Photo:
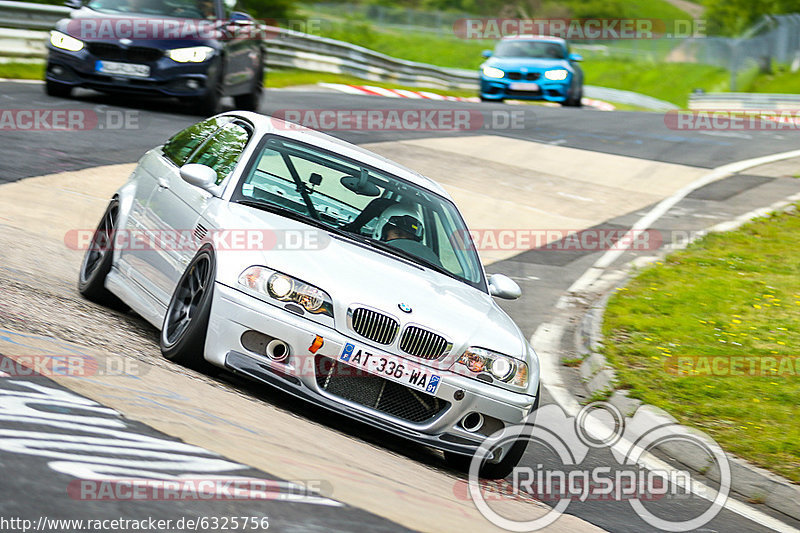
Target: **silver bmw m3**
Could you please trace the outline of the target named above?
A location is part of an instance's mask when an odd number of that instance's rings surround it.
[[[478,464],[482,477],[504,478],[521,459],[527,439],[502,438],[512,427],[523,423],[529,429],[539,401],[539,361],[525,337],[492,298],[518,298],[521,290],[510,278],[500,275],[486,276],[464,222],[451,197],[434,181],[377,155],[319,132],[253,113],[233,112],[211,117],[176,134],[163,145],[146,152],[128,181],[113,197],[87,249],[79,275],[79,290],[86,298],[106,305],[130,307],[160,330],[160,348],[166,359],[197,368],[213,365],[253,379],[394,434],[444,451],[448,464],[467,470],[477,449],[489,449]]]

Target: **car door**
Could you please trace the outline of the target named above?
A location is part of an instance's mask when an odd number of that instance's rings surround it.
[[[129,242],[121,256],[120,267],[121,272],[138,285],[148,295],[158,301],[163,301],[165,291],[168,287],[163,273],[167,265],[160,240],[165,237],[162,232],[164,225],[152,202],[159,201],[163,203],[165,197],[162,193],[168,189],[172,176],[200,145],[224,124],[231,121],[231,116],[206,120],[191,126],[177,133],[160,148],[152,151],[141,160],[137,170],[140,182],[144,184],[141,191],[137,191],[137,198],[134,203],[134,222],[129,224],[131,231]]]
[[[154,218],[158,225],[157,233],[164,245],[158,249],[158,273],[155,279],[158,289],[158,298],[166,305],[180,277],[199,247],[210,228],[199,219],[213,199],[213,193],[184,181],[180,175],[180,167],[171,160],[163,158],[164,181],[155,191],[150,203]],[[246,123],[224,117],[230,120],[224,123],[217,122],[218,128],[209,136],[184,160],[183,164],[203,164],[217,171],[217,184],[222,183],[233,170],[250,137],[251,129]]]

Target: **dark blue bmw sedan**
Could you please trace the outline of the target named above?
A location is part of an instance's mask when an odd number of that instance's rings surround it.
[[[46,93],[52,96],[69,97],[75,87],[85,87],[104,92],[173,97],[191,105],[198,113],[210,115],[220,112],[220,99],[225,96],[233,96],[238,109],[257,110],[263,86],[263,63],[265,52],[258,25],[248,14],[234,11],[236,0],[73,0],[67,4],[75,9],[69,18],[58,22],[49,40],[46,76]]]

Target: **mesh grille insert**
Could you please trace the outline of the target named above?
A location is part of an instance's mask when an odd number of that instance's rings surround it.
[[[421,423],[434,418],[449,407],[450,403],[425,393],[362,371],[324,356],[316,356],[316,380],[319,387],[326,392],[339,397],[414,423]]]

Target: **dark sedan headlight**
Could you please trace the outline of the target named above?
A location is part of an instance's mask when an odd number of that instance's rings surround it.
[[[169,58],[178,63],[200,63],[205,61],[211,57],[214,53],[214,48],[206,46],[195,46],[168,50],[167,54]]]
[[[80,40],[59,31],[54,30],[50,32],[50,42],[53,47],[60,49],[75,52],[82,50],[84,47],[84,43]]]
[[[331,297],[324,290],[287,275],[259,266],[252,266],[245,270],[239,277],[239,283],[253,291],[279,301],[297,304],[309,313],[333,317],[333,306]]]
[[[479,347],[469,347],[452,366],[451,370],[466,376],[502,385],[509,386],[514,389],[523,390],[527,389],[529,376],[528,366],[526,362],[503,354]]]

